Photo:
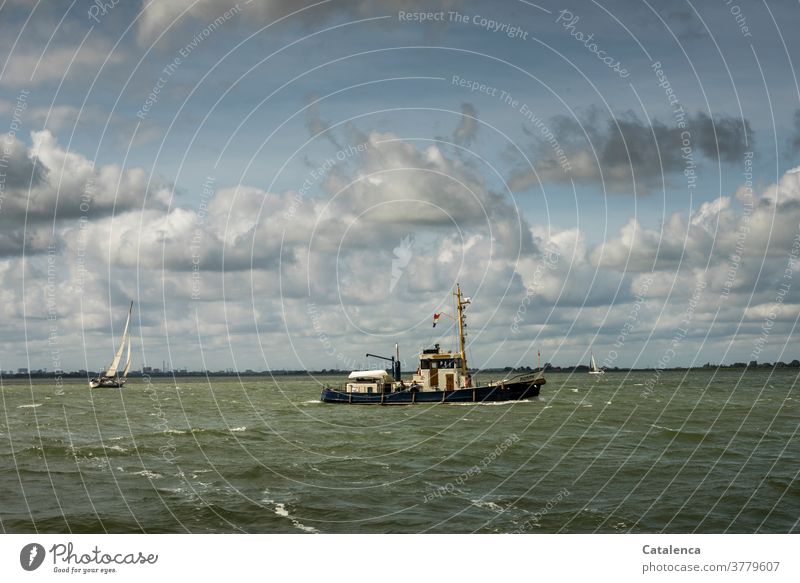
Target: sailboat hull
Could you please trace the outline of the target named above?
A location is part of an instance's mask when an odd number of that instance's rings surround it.
[[[429,403],[467,403],[474,402],[478,403],[516,401],[533,398],[539,395],[541,386],[546,382],[543,378],[539,378],[534,381],[510,383],[445,391],[416,391],[406,390],[380,394],[350,393],[327,387],[322,390],[320,401],[328,403],[363,405],[405,405]]]
[[[91,379],[89,383],[90,388],[122,388],[127,380],[123,379],[106,379],[103,378],[99,379]]]

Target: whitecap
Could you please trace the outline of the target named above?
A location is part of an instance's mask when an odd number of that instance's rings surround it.
[[[315,528],[302,524],[295,518],[291,516],[283,503],[275,503],[274,512],[275,514],[283,518],[289,519],[296,528],[305,532],[312,533],[319,533],[320,531]],[[271,500],[267,503],[273,503]]]
[[[654,424],[649,425],[654,428],[668,431],[676,433],[680,433],[680,430],[667,427]]]
[[[34,408],[39,407],[43,404],[39,403],[36,403],[32,404],[28,404],[20,405],[16,408]]]
[[[481,407],[494,406],[506,406],[511,404],[531,401],[533,399],[523,399],[515,401],[511,401],[473,402],[444,403],[450,406],[477,406]]]
[[[242,426],[240,427],[230,428],[229,430],[232,432],[241,432],[246,431],[247,427],[246,426]]]
[[[147,470],[143,470],[138,472],[134,472],[134,475],[139,475],[145,477],[149,479],[159,479],[163,477],[160,474]]]
[[[499,514],[503,513],[504,509],[499,505],[492,501],[478,500],[470,499],[471,503],[477,507],[491,510]]]

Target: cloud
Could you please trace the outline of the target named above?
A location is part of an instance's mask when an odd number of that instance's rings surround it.
[[[106,67],[122,62],[124,56],[119,52],[110,53],[113,46],[104,41],[91,39],[81,46],[65,46],[49,47],[43,54],[39,48],[19,49],[10,54],[5,70],[0,80],[0,85],[15,87],[24,87],[65,78],[68,74],[74,78],[85,78],[95,73],[105,63]]]
[[[692,10],[683,6],[677,5],[666,11],[662,15],[668,23],[669,28],[677,37],[683,41],[690,41],[708,38],[708,33],[702,23]],[[651,21],[651,25],[656,24]]]
[[[87,105],[82,108],[64,104],[48,107],[31,107],[25,116],[43,129],[49,130],[52,134],[67,133],[73,130],[108,126],[104,137],[115,141],[122,146],[128,146],[132,136],[135,132],[134,145],[142,145],[163,136],[164,127],[159,127],[152,119],[141,120],[124,116],[116,113],[110,113],[98,105]]]
[[[649,124],[641,120],[632,112],[612,118],[605,116],[594,107],[581,117],[554,116],[548,120],[534,120],[533,129],[523,126],[523,131],[533,139],[528,148],[535,165],[533,170],[520,164],[513,170],[508,183],[513,190],[520,191],[535,185],[540,181],[602,183],[612,192],[632,192],[647,193],[685,170],[689,161],[685,157],[683,129],[654,120]],[[702,112],[687,115],[687,129],[690,133],[691,161],[699,162],[704,158],[711,161],[734,162],[743,158],[745,152],[753,149],[752,131],[748,121],[724,115],[718,115],[713,118]]]
[[[719,115],[713,118],[699,110],[690,120],[690,129],[698,140],[698,144],[701,150],[709,159],[714,160],[718,157],[724,162],[735,163],[741,160],[746,151],[753,151],[753,133],[748,120],[725,115]]]
[[[339,151],[342,147],[330,130],[330,123],[325,120],[321,117],[319,105],[319,95],[315,94],[308,95],[309,106],[306,110],[306,127],[309,133],[310,137],[314,138],[321,135],[333,144]]]
[[[123,169],[116,165],[95,166],[92,162],[80,154],[64,150],[50,131],[45,130],[31,133],[32,145],[30,149],[10,133],[0,137],[6,149],[5,163],[0,176],[1,193],[0,226],[3,230],[3,236],[0,240],[0,250],[5,255],[23,252],[23,240],[28,253],[42,252],[46,247],[45,240],[57,239],[58,228],[53,229],[53,223],[70,221],[82,216],[91,219],[99,219],[105,216],[137,208],[164,208],[169,200],[169,189],[163,182],[156,180],[148,186],[148,175],[140,168]],[[46,226],[52,234],[45,239],[38,230]]]
[[[615,364],[627,365],[644,353],[645,364],[657,362],[682,324],[690,301],[696,305],[685,344],[681,361],[706,355],[696,345],[729,352],[730,358],[747,359],[764,317],[770,315],[787,268],[789,256],[800,219],[800,184],[793,170],[751,198],[749,206],[733,195],[705,201],[690,214],[675,213],[657,229],[634,217],[615,235],[595,245],[578,228],[536,224],[516,214],[509,200],[489,190],[477,172],[447,150],[385,132],[351,130],[340,140],[350,153],[306,192],[268,192],[256,186],[214,186],[200,207],[180,206],[128,204],[115,213],[100,213],[85,224],[66,219],[23,234],[2,230],[0,249],[13,248],[0,263],[0,312],[6,323],[1,347],[11,356],[19,349],[12,344],[27,333],[32,354],[49,352],[46,304],[43,297],[51,256],[21,259],[13,253],[27,236],[26,245],[46,249],[55,244],[56,288],[64,345],[86,347],[94,355],[108,352],[109,321],[119,328],[120,308],[132,297],[143,316],[140,330],[149,354],[164,354],[166,327],[181,343],[170,348],[177,362],[200,367],[198,334],[209,362],[226,363],[232,352],[247,367],[298,366],[351,368],[364,352],[399,341],[405,349],[450,339],[447,325],[430,329],[430,313],[446,310],[456,281],[473,296],[468,329],[474,365],[532,363],[530,345],[540,347],[548,360],[568,364],[582,358],[590,341],[602,361],[625,326],[628,353]],[[88,172],[99,182],[102,172],[78,154],[64,152],[51,135],[37,137],[35,153],[48,169],[47,183],[64,163],[64,183],[76,189]],[[776,317],[769,351],[790,333],[792,309],[800,302],[800,292],[792,287]],[[396,248],[412,238],[414,242],[398,268]],[[79,362],[84,358],[82,349],[70,357]],[[141,184],[135,172],[126,182]],[[85,327],[86,339],[74,332]]]
[[[46,177],[47,169],[27,148],[15,135],[9,133],[0,135],[0,145],[3,150],[0,154],[0,183],[4,190],[13,192],[29,188],[35,188],[41,185]]]
[[[169,2],[153,2],[143,0],[137,35],[139,44],[145,46],[150,44],[167,28],[175,24],[179,26],[185,24],[186,19],[194,19],[207,23],[213,21],[238,4],[242,5],[243,22],[253,26],[262,26],[298,10],[317,4],[319,0],[255,0],[245,6],[235,0],[173,0]],[[298,22],[304,25],[318,23],[337,16],[344,18],[361,18],[404,10],[423,9],[429,11],[446,8],[454,5],[454,0],[437,0],[433,2],[422,0],[353,0],[346,2],[330,2],[303,11],[290,22]]]
[[[792,155],[794,155],[796,161],[798,152],[800,152],[800,109],[796,109],[794,115],[793,132],[789,139],[789,144],[791,149],[793,150]]]
[[[453,139],[456,144],[467,146],[471,145],[476,135],[478,127],[477,114],[476,108],[471,103],[462,103],[461,108],[462,114],[458,126],[453,134]]]
[[[0,233],[0,258],[20,255],[24,251],[29,255],[41,254],[50,249],[50,245],[54,244],[51,232],[40,226],[21,227],[23,226],[5,226]]]
[[[758,283],[762,259],[773,258],[780,265],[792,248],[800,223],[800,172],[796,169],[785,173],[777,183],[766,188],[746,204],[734,205],[735,197],[721,197],[704,203],[687,218],[681,213],[672,214],[660,229],[646,228],[634,217],[621,229],[619,236],[603,242],[592,253],[593,264],[627,272],[706,269],[715,276],[711,278],[712,288],[720,291],[725,280],[731,273],[736,277],[729,285],[752,287]]]

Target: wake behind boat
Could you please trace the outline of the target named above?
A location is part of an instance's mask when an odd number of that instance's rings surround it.
[[[130,368],[132,360],[131,343],[131,338],[129,329],[132,313],[133,303],[132,301],[120,344],[118,349],[111,363],[104,372],[95,378],[91,378],[89,382],[90,388],[122,388],[126,381]],[[127,353],[126,362],[120,377],[118,369],[124,350],[127,345]]]
[[[319,400],[327,403],[358,404],[403,405],[421,403],[436,403],[493,402],[516,401],[538,396],[542,385],[546,383],[542,372],[526,373],[491,382],[484,385],[474,384],[468,370],[465,352],[464,311],[470,300],[462,295],[459,284],[455,290],[459,339],[459,352],[442,351],[437,343],[430,349],[424,349],[420,355],[419,367],[409,382],[402,379],[398,354],[393,358],[378,357],[392,361],[392,376],[384,370],[353,371],[343,387],[324,387]],[[439,315],[434,315],[435,322]]]

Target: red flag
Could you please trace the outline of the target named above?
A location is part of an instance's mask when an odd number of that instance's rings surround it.
[[[435,327],[438,322],[439,318],[441,314],[435,313],[434,312],[433,319],[433,327]]]

